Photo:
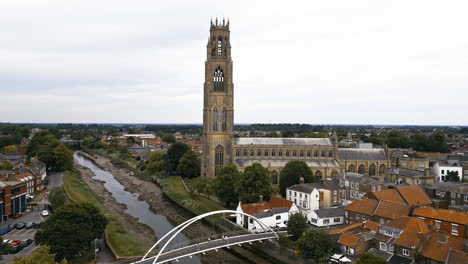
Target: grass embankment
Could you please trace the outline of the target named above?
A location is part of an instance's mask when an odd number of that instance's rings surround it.
[[[181,180],[180,176],[171,176],[169,177],[156,179],[158,183],[161,187],[166,196],[167,196],[173,201],[186,209],[192,213],[198,215],[213,211],[219,210],[219,207],[217,207],[199,199],[197,195],[191,193],[186,190]],[[221,216],[213,216],[207,218],[211,221],[218,219]]]
[[[67,171],[65,174],[63,185],[68,196],[72,201],[77,203],[86,202],[92,203],[94,205],[104,214],[105,214],[109,222],[106,229],[108,244],[119,257],[134,256],[138,256],[145,253],[144,246],[132,237],[121,223],[115,218],[109,215],[107,211],[97,195],[92,191],[86,183],[82,181],[80,171],[74,170],[72,171]]]

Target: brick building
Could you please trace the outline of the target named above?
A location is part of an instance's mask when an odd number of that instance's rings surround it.
[[[450,210],[442,209],[438,209],[426,206],[422,206],[415,209],[412,216],[418,217],[428,223],[432,225],[437,229],[444,231],[453,236],[464,238],[468,238],[468,214],[462,212]]]

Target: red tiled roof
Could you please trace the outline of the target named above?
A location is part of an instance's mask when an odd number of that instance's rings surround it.
[[[395,189],[387,189],[389,190],[376,191],[371,193],[378,199],[376,200],[382,200],[389,201],[401,204],[406,204],[405,202],[398,193]]]
[[[430,231],[424,221],[413,217],[409,217],[405,216],[407,217],[402,217],[395,220],[389,221],[386,225],[398,228],[404,230],[400,236],[395,243],[396,244],[408,248],[414,248],[424,239],[426,234]]]
[[[438,209],[426,206],[422,206],[414,210],[413,215],[428,218],[435,219],[452,223],[456,223],[466,225],[468,224],[468,214],[462,212],[443,209]]]
[[[381,200],[378,205],[376,210],[375,211],[375,215],[378,216],[390,219],[396,219],[403,216],[408,216],[411,208],[411,206],[403,204],[394,203],[394,202],[385,201]]]
[[[243,212],[250,215],[254,215],[258,213],[261,210],[265,210],[270,209],[287,207],[289,210],[294,202],[276,196],[272,196],[270,200],[270,202],[257,203],[243,204],[241,206]]]
[[[343,245],[353,248],[354,248],[355,245],[358,239],[358,236],[348,232],[344,232],[340,237],[337,243]]]
[[[365,229],[367,229],[371,231],[378,232],[379,228],[379,223],[371,221],[366,221],[363,226],[362,228]]]
[[[416,185],[414,186],[409,186],[397,187],[397,190],[401,196],[406,202],[407,204],[412,205],[432,205],[432,202],[421,188],[420,186]]]
[[[337,229],[329,232],[330,235],[335,234],[339,234],[344,232],[348,230],[350,230],[354,228],[359,227],[363,225],[363,222],[359,222],[354,224],[353,224],[340,229]]]
[[[455,237],[450,235],[443,231],[438,230],[433,232],[423,245],[421,252],[424,257],[438,261],[444,263],[447,258],[450,249],[460,251],[462,251],[463,245],[465,239],[459,237]]]
[[[371,199],[364,198],[361,200],[356,200],[354,201],[350,204],[343,208],[346,210],[366,215],[373,215],[375,209],[379,201]]]

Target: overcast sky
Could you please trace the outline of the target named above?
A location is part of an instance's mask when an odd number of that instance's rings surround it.
[[[234,63],[235,123],[275,123],[286,122],[320,124],[403,124],[468,125],[468,1],[277,1],[147,1],[85,0],[73,1],[1,0],[0,8],[0,122],[149,123],[202,123],[204,65],[211,16],[230,18],[232,57]]]

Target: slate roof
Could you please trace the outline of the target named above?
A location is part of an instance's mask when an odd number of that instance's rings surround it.
[[[404,176],[407,177],[415,178],[419,178],[422,176],[424,176],[424,172],[422,171],[414,170],[399,168],[390,168],[387,170],[387,174]]]
[[[290,190],[305,193],[310,193],[315,189],[324,189],[324,186],[320,183],[305,183],[303,184],[298,184],[288,187],[287,190]]]
[[[422,206],[420,207],[415,209],[413,213],[414,216],[418,216],[428,218],[435,219],[452,223],[462,224],[463,225],[467,225],[468,223],[468,214],[462,212],[450,210],[442,209],[438,209],[426,206]]]
[[[271,209],[269,209],[265,211],[261,211],[263,210],[258,211],[258,213],[254,215],[255,217],[259,219],[263,218],[270,217],[276,214],[285,213],[289,211],[290,210],[286,207],[281,207],[283,208],[276,208],[269,210]]]
[[[345,212],[344,208],[329,208],[325,209],[315,210],[314,211],[317,215],[319,218],[332,217],[336,217],[345,216]]]
[[[413,263],[413,260],[405,257],[401,256],[394,254],[387,263],[390,264],[409,264]]]
[[[235,161],[237,166],[246,167],[251,165],[256,162],[261,164],[262,166],[267,167],[273,166],[274,167],[284,167],[289,161],[298,160],[296,159],[249,159],[237,158]],[[304,161],[309,167],[320,168],[333,168],[338,169],[341,167],[336,160],[330,159],[305,159],[301,161]]]
[[[340,175],[338,179],[342,179],[360,183],[360,184],[377,185],[382,185],[383,183],[370,177],[362,175],[363,174],[354,173],[350,172],[346,172],[344,175]]]
[[[328,138],[252,138],[235,138],[235,145],[279,145],[302,146],[309,146],[313,145],[320,146],[332,146],[332,141]]]
[[[326,189],[333,190],[340,190],[341,188],[337,182],[332,180],[325,180],[323,183],[324,187],[326,187]]]
[[[423,185],[424,188],[429,189],[434,189],[438,191],[448,192],[459,193],[463,193],[468,192],[468,183],[456,182],[437,182],[439,183],[435,183]]]
[[[378,257],[382,258],[386,261],[388,262],[389,260],[394,254],[386,251],[383,251],[379,249],[375,248],[372,248],[367,252]]]
[[[339,149],[338,150],[338,158],[341,160],[385,160],[386,162],[387,158],[385,152],[383,149],[369,149],[347,148],[341,148]]]
[[[432,205],[431,201],[424,191],[422,190],[420,186],[416,185],[412,186],[406,186],[396,187],[396,188],[398,192],[408,205]]]

